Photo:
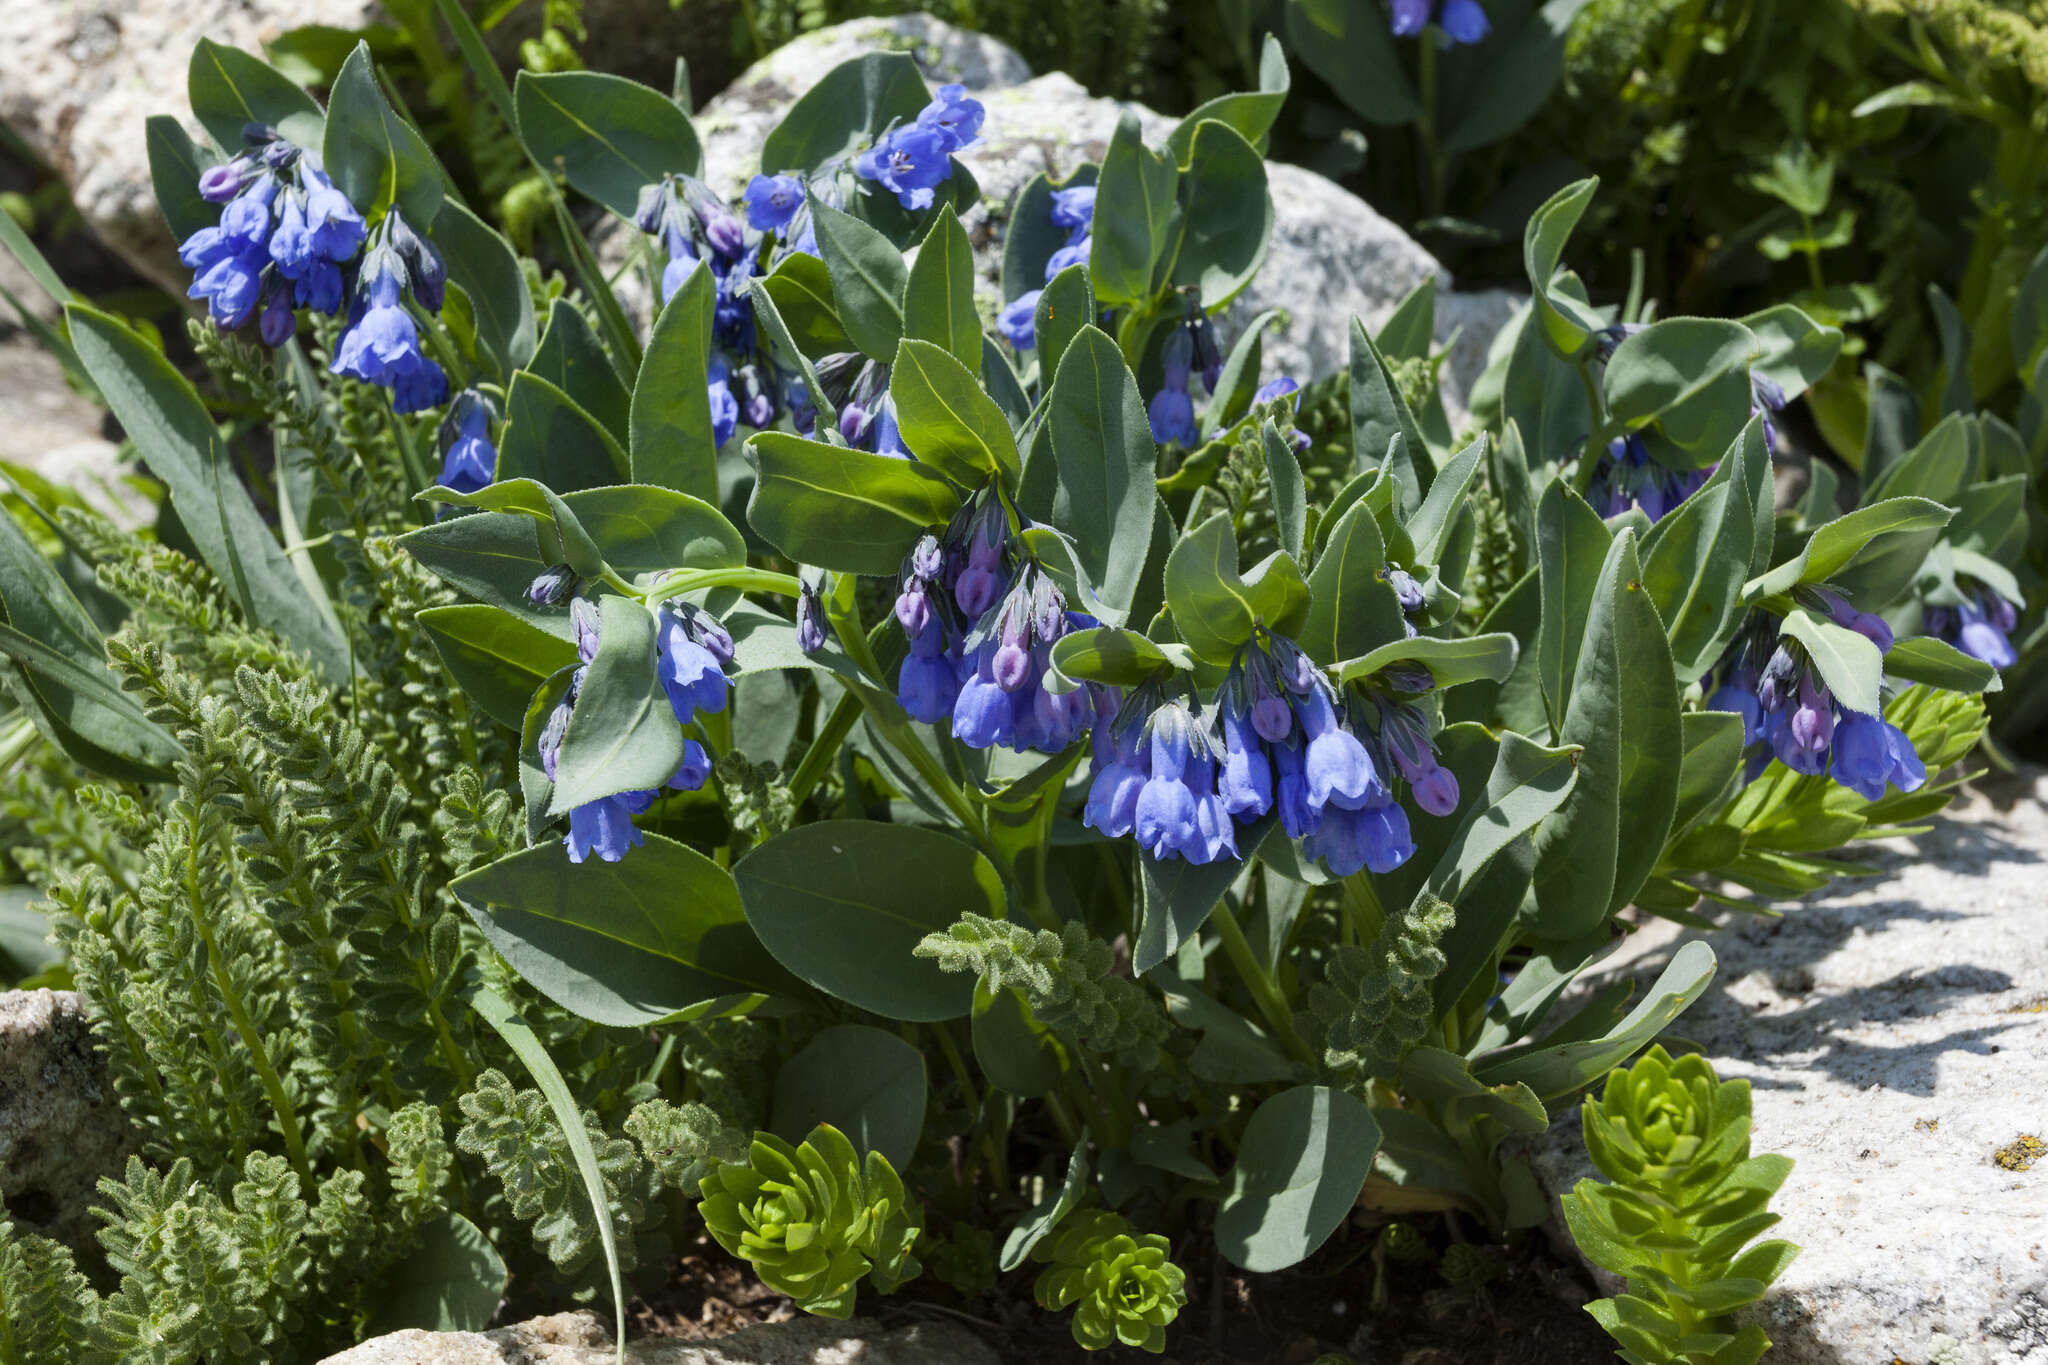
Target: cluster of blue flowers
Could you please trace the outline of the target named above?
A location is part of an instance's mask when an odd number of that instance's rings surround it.
[[[297,307],[334,315],[347,303],[346,326],[330,366],[332,371],[391,389],[393,410],[410,414],[439,405],[448,397],[448,376],[425,352],[407,301],[438,314],[445,291],[446,268],[436,249],[408,223],[395,205],[373,229],[324,172],[316,152],[286,141],[266,126],[251,124],[244,132],[249,149],[201,174],[198,191],[207,201],[224,205],[218,224],[193,233],[180,247],[181,260],[196,272],[189,296],[207,301],[211,318],[223,329],[236,329],[256,315],[260,340],[275,348],[294,335]]]
[[[1064,229],[1068,234],[1066,244],[1051,254],[1044,271],[1044,281],[1049,284],[1060,272],[1075,264],[1087,264],[1092,248],[1092,225],[1097,191],[1095,185],[1082,185],[1053,191],[1049,217],[1054,226]],[[998,329],[1018,352],[1035,346],[1035,310],[1043,292],[1042,288],[1027,291],[1005,305],[998,316]]]
[[[1421,34],[1434,17],[1448,44],[1477,44],[1490,33],[1490,23],[1478,0],[1392,0],[1391,29],[1396,36],[1407,37]]]
[[[1271,636],[1243,648],[1206,715],[1192,697],[1165,696],[1149,684],[1095,728],[1095,769],[1083,821],[1109,837],[1133,836],[1151,857],[1200,863],[1239,856],[1235,828],[1276,811],[1285,833],[1334,874],[1387,873],[1403,865],[1415,852],[1406,810],[1396,800],[1389,777],[1398,771],[1422,809],[1439,817],[1455,811],[1460,795],[1455,777],[1439,763],[1424,717],[1412,704],[1391,696],[1376,696],[1377,731],[1359,723],[1359,698],[1336,687],[1290,639]]]
[[[438,481],[441,486],[463,493],[472,493],[492,484],[498,453],[491,439],[492,426],[499,414],[493,401],[477,388],[466,388],[456,395],[438,429],[438,445],[443,461]]]
[[[910,123],[892,127],[854,160],[855,175],[878,184],[895,195],[902,208],[913,211],[929,208],[935,201],[937,187],[951,177],[951,155],[976,143],[986,114],[982,104],[968,96],[963,85],[955,83],[941,86],[932,102]]]
[[[1674,470],[1653,458],[1640,434],[1634,433],[1612,441],[1588,488],[1588,501],[1602,517],[1611,517],[1639,506],[1653,523],[1662,519],[1705,485],[1714,472],[1714,467],[1687,471]]]
[[[1980,586],[1966,591],[1962,601],[1953,606],[1930,606],[1923,609],[1923,627],[1931,634],[1952,644],[1963,653],[2001,669],[2010,667],[2018,662],[2018,653],[2009,638],[2019,627],[2019,606],[1991,588]]]
[[[927,534],[914,546],[901,571],[894,613],[910,645],[899,671],[898,701],[912,718],[933,725],[946,724],[954,736],[971,748],[1003,747],[1054,754],[1077,742],[1118,699],[1114,690],[1090,684],[1062,693],[1046,687],[1052,645],[1071,631],[1099,625],[1091,616],[1069,610],[1060,590],[1010,534],[1007,511],[998,499],[986,495],[969,501],[942,537]]]
[[[792,250],[818,254],[801,178],[790,175],[756,176],[744,193],[745,221],[708,187],[690,176],[672,175],[642,189],[636,212],[636,226],[659,241],[668,257],[659,282],[658,302],[666,303],[701,260],[711,269],[715,286],[713,346],[706,377],[716,444],[723,445],[743,422],[754,429],[767,428],[802,387],[779,369],[759,342],[750,293],[751,281]]]
[[[1157,443],[1194,447],[1200,443],[1202,434],[1196,416],[1191,388],[1194,375],[1199,372],[1205,388],[1213,394],[1220,381],[1224,360],[1213,322],[1201,306],[1198,291],[1188,290],[1186,321],[1175,327],[1167,339],[1162,354],[1163,386],[1147,407],[1152,434]],[[1287,391],[1275,389],[1280,380],[1260,391],[1278,398]]]
[[[838,430],[851,447],[906,460],[912,457],[903,440],[889,388],[890,366],[869,360],[858,353],[838,353],[824,357],[815,370],[829,400],[836,406]]]
[[[260,310],[259,333],[265,345],[280,346],[296,329],[296,306],[334,315],[345,297],[343,266],[357,255],[367,237],[362,217],[325,174],[317,154],[281,138],[272,129],[252,123],[245,131],[248,150],[202,173],[197,188],[206,202],[224,205],[217,225],[197,230],[180,245],[180,260],[196,273],[188,296],[206,301],[213,321],[223,329],[238,329]]]
[[[699,710],[716,713],[724,710],[732,684],[726,670],[734,658],[731,635],[706,611],[678,598],[662,604],[657,613],[656,669],[679,725],[690,726]],[[594,852],[602,861],[617,862],[645,840],[632,818],[649,810],[661,791],[648,788],[615,794],[572,808],[564,841],[571,862],[581,864]],[[571,618],[581,664],[537,739],[538,754],[547,779],[555,781],[561,749],[580,690],[599,644],[599,613],[590,599],[578,596],[570,602]],[[712,773],[711,757],[698,741],[685,739],[683,760],[665,787],[682,792],[700,789]],[[564,567],[538,577],[528,595],[537,605],[559,602],[576,582]]]
[[[1871,802],[1882,798],[1888,785],[1909,793],[1923,785],[1927,772],[1907,734],[1886,720],[1841,705],[1797,642],[1765,626],[1740,636],[1717,671],[1717,684],[1706,699],[1707,708],[1741,715],[1749,754],[1746,777],[1753,781],[1774,757],[1793,771],[1810,776],[1828,775]],[[1837,594],[1822,589],[1815,600],[1837,623],[1868,637],[1882,653],[1891,650],[1894,633],[1880,617],[1853,608]]]

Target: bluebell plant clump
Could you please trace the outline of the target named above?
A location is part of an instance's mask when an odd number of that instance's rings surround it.
[[[1043,279],[1048,284],[1062,271],[1076,264],[1086,265],[1092,249],[1092,231],[1097,188],[1091,184],[1071,186],[1053,191],[1048,215],[1051,223],[1067,232],[1067,241],[1048,258]],[[1035,347],[1035,311],[1043,292],[1042,288],[1027,290],[1003,306],[998,315],[998,331],[1020,352]]]
[[[1714,676],[1706,701],[1707,708],[1741,715],[1748,757],[1746,774],[1753,781],[1774,758],[1793,771],[1807,776],[1826,775],[1872,802],[1883,797],[1888,787],[1910,793],[1925,784],[1926,769],[1907,734],[1878,714],[1870,714],[1842,705],[1800,642],[1778,633],[1774,624],[1761,621],[1738,638]],[[1835,623],[1864,635],[1884,654],[1894,644],[1893,631],[1879,616],[1856,609],[1837,593],[1819,590],[1816,603]]]
[[[258,333],[266,346],[281,346],[296,330],[296,307],[331,315],[338,312],[346,294],[344,271],[368,238],[363,219],[323,171],[318,153],[291,143],[267,126],[252,123],[244,129],[245,149],[226,162],[203,171],[197,186],[204,201],[223,206],[218,224],[194,232],[180,245],[180,259],[196,273],[188,295],[205,301],[214,324],[229,331],[258,316]]]
[[[1434,21],[1447,44],[1477,44],[1486,38],[1492,27],[1479,0],[1392,0],[1391,27],[1395,36],[1410,37],[1421,35]]]
[[[678,598],[662,604],[657,611],[656,672],[679,725],[689,727],[700,710],[714,714],[725,710],[732,683],[726,670],[733,660],[733,639],[717,620],[701,608]],[[624,791],[575,806],[568,813],[568,828],[563,840],[571,862],[580,864],[594,853],[601,861],[618,862],[645,841],[633,818],[650,810],[661,793],[659,789]],[[545,778],[556,781],[562,749],[600,639],[600,616],[594,601],[579,595],[570,600],[570,615],[580,661],[561,700],[555,705],[535,743]],[[685,738],[682,761],[664,786],[676,792],[701,789],[713,770],[711,758],[698,739]],[[537,605],[561,600],[575,580],[563,570],[553,570],[536,580],[528,595]]]
[[[898,701],[915,721],[947,727],[955,738],[974,750],[999,746],[1020,751],[1060,753],[1088,733],[1103,711],[1116,705],[1115,689],[1088,683],[1064,692],[1048,686],[1052,645],[1071,632],[1098,624],[1091,616],[1069,609],[1062,591],[1013,534],[1003,500],[986,493],[966,503],[942,535],[923,535],[903,562],[893,611],[910,647],[898,671]]]
[[[867,149],[856,156],[853,163],[856,175],[894,194],[902,209],[919,211],[933,206],[938,188],[952,176],[952,154],[976,143],[986,114],[982,104],[968,95],[963,84],[954,83],[941,86],[931,103],[912,121],[888,129]]]

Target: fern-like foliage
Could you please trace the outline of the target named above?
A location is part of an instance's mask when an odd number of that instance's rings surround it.
[[[927,935],[916,948],[916,956],[933,959],[943,971],[975,973],[989,992],[1016,988],[1040,1021],[1141,1076],[1158,1070],[1168,1061],[1165,1045],[1172,1031],[1157,1000],[1128,978],[1114,975],[1114,950],[1074,921],[1055,934],[967,913],[945,932]]]
[[[1324,1061],[1335,1070],[1381,1077],[1394,1077],[1406,1052],[1424,1036],[1434,1016],[1430,985],[1447,963],[1438,945],[1454,919],[1454,906],[1424,895],[1410,911],[1389,916],[1370,946],[1342,945],[1332,952],[1324,981],[1309,988],[1308,1001],[1313,1021],[1321,1027],[1325,1041]]]
[[[666,1188],[694,1195],[710,1160],[745,1161],[751,1138],[750,1132],[727,1124],[706,1104],[690,1101],[679,1106],[658,1098],[638,1105],[627,1119],[624,1129],[636,1142]]]
[[[21,1233],[9,1222],[0,1218],[0,1359],[26,1365],[43,1362],[74,1362],[78,1365],[96,1365],[109,1359],[97,1342],[98,1301],[69,1248],[42,1236]]]

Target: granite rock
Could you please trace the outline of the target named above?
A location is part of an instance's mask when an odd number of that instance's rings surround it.
[[[56,1238],[78,1250],[93,1250],[92,1237],[101,1224],[90,1213],[99,1177],[117,1173],[135,1144],[133,1132],[116,1101],[101,1055],[96,1050],[81,998],[74,992],[41,989],[0,993],[0,1187],[8,1215],[19,1229]]]
[[[742,74],[698,115],[708,184],[732,197],[758,169],[760,145],[797,96],[836,64],[876,48],[909,51],[932,82],[958,81],[988,108],[981,141],[959,155],[982,190],[982,201],[962,217],[979,263],[978,288],[990,317],[998,306],[1003,219],[1015,192],[1041,171],[1059,177],[1104,154],[1121,112],[1133,113],[1149,143],[1162,142],[1178,120],[1137,105],[1096,97],[1063,73],[1032,77],[1022,57],[998,41],[916,14],[843,23],[797,39]],[[1434,257],[1361,199],[1319,174],[1283,163],[1269,163],[1269,185],[1275,208],[1275,227],[1266,264],[1226,314],[1225,331],[1232,332],[1267,308],[1287,311],[1288,326],[1268,336],[1264,354],[1269,374],[1291,374],[1304,381],[1339,372],[1347,362],[1350,318],[1355,314],[1375,329],[1426,276],[1438,279],[1438,341],[1457,335],[1443,385],[1454,431],[1464,420],[1463,396],[1484,364],[1486,348],[1516,306],[1514,297],[1498,290],[1463,296],[1451,291],[1451,277]],[[595,233],[600,257],[610,269],[624,261],[636,235],[628,224],[611,219]],[[621,278],[627,310],[645,325],[650,290],[638,271]]]
[[[1755,1150],[1782,1152],[1798,1163],[1774,1206],[1784,1217],[1777,1234],[1804,1248],[1754,1317],[1774,1340],[1773,1365],[2048,1365],[2048,1157],[2028,1166],[2023,1136],[2048,1137],[2048,941],[2040,927],[2041,887],[2048,855],[2048,771],[1978,787],[1917,840],[1877,846],[1878,879],[1847,881],[1783,908],[1782,919],[1739,917],[1709,937],[1721,961],[1715,983],[1673,1031],[1698,1043],[1723,1076],[1752,1082]],[[1539,1172],[1555,1194],[1588,1174],[1575,1112],[1561,1114],[1536,1154]],[[1629,940],[1601,971],[1647,979],[1689,933],[1657,921]]]
[[[649,1337],[629,1343],[625,1357],[633,1365],[1001,1365],[994,1351],[962,1327],[944,1322],[922,1323],[885,1332],[873,1321],[830,1322],[813,1317],[746,1328],[725,1337],[699,1341]],[[406,1331],[376,1338],[324,1360],[320,1365],[611,1365],[615,1358],[609,1330],[588,1312],[560,1314],[482,1333]]]

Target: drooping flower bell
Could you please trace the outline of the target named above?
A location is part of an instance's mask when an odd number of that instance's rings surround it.
[[[759,231],[778,231],[788,226],[804,203],[803,179],[794,174],[755,175],[750,181],[742,196],[749,226]]]
[[[439,479],[440,485],[464,493],[472,493],[491,484],[495,476],[497,452],[490,438],[492,424],[498,415],[492,400],[476,388],[466,388],[456,395],[438,429],[438,443],[443,461]]]
[[[699,710],[716,714],[723,711],[733,682],[724,670],[734,659],[734,645],[731,635],[711,614],[679,597],[663,603],[657,613],[657,672],[679,724],[690,725]]]
[[[437,252],[407,224],[395,206],[379,225],[361,262],[347,324],[330,366],[333,372],[391,389],[393,410],[407,414],[438,405],[447,398],[447,377],[441,366],[423,352],[418,326],[405,304],[408,297],[430,312],[439,310],[446,274]]]
[[[1922,620],[1927,632],[1952,644],[1963,653],[2004,670],[2018,662],[2018,653],[2009,637],[2019,629],[2019,606],[1988,586],[1965,587],[1962,601],[1953,606],[1932,606],[1923,609]]]
[[[1167,337],[1162,354],[1162,387],[1147,407],[1154,440],[1160,444],[1177,444],[1190,448],[1200,443],[1202,433],[1197,425],[1191,389],[1193,378],[1199,374],[1207,391],[1213,393],[1220,381],[1223,359],[1214,324],[1202,307],[1198,290],[1186,290],[1186,319]]]
[[[1588,488],[1588,500],[1603,517],[1617,516],[1633,507],[1640,507],[1653,523],[1662,519],[1705,485],[1714,468],[1685,471],[1673,470],[1655,459],[1638,432],[1611,441]]]
[[[893,127],[853,160],[857,177],[877,183],[895,196],[902,207],[913,212],[928,208],[935,202],[937,187],[951,178],[952,154],[974,143],[984,122],[984,105],[968,96],[963,85],[953,84],[942,86],[931,103],[910,123]]]

